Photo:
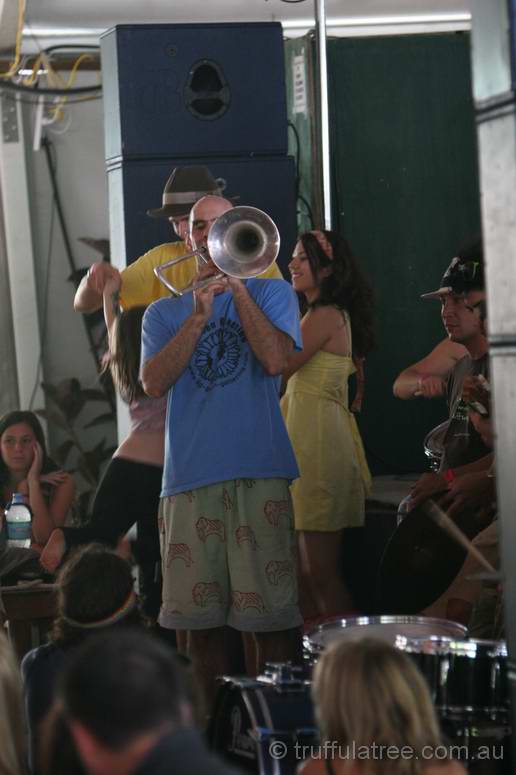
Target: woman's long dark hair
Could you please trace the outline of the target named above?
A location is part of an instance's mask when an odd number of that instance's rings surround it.
[[[112,349],[109,359],[109,365],[114,383],[124,401],[128,403],[145,396],[139,377],[141,349],[141,333],[143,316],[146,308],[145,306],[136,306],[121,313],[116,320],[114,334],[112,338]]]
[[[17,410],[6,414],[0,420],[0,439],[7,430],[14,425],[24,423],[28,425],[32,430],[37,441],[41,446],[43,453],[43,461],[41,473],[43,474],[59,469],[47,452],[45,439],[42,427],[37,416],[33,412]],[[10,473],[0,453],[0,501],[3,501],[3,490],[10,484]]]
[[[337,233],[332,231],[322,231],[332,248],[333,260],[325,253],[314,234],[307,232],[301,235],[300,239],[315,279],[319,286],[320,292],[318,298],[309,306],[314,307],[326,305],[334,305],[348,312],[351,324],[353,344],[353,354],[359,358],[364,357],[372,350],[375,344],[373,329],[373,291],[363,276],[352,253],[349,243]],[[327,267],[332,267],[332,274],[321,278],[320,271]]]

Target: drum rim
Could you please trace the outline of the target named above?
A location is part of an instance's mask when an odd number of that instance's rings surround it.
[[[371,617],[365,616],[345,618],[339,617],[333,617],[317,625],[305,634],[308,638],[313,634],[325,631],[332,625],[338,624],[342,630],[352,626],[365,626],[371,624],[407,624],[448,625],[449,630],[453,627],[466,634],[468,629],[463,625],[455,621],[434,617],[427,617],[415,615],[380,615]]]
[[[460,639],[443,636],[429,636],[425,638],[398,636],[395,646],[409,654],[447,655],[474,658],[478,656],[497,657],[507,657],[507,647],[505,641],[474,639]]]
[[[303,635],[303,644],[307,652],[314,655],[322,654],[326,646],[314,640],[316,636],[330,629],[333,625],[338,625],[337,629],[343,630],[355,626],[362,627],[371,624],[377,625],[388,624],[424,624],[430,626],[444,625],[453,626],[462,632],[456,636],[450,635],[451,640],[464,640],[468,629],[459,623],[435,617],[427,617],[412,615],[380,615],[369,617],[365,616],[348,618],[336,617],[331,618],[320,624]],[[396,637],[404,637],[400,632]]]

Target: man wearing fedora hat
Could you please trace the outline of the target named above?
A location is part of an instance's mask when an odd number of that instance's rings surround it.
[[[190,252],[184,241],[188,231],[188,219],[191,208],[199,199],[206,195],[222,196],[225,186],[224,179],[215,179],[207,167],[202,165],[175,167],[166,183],[162,198],[162,206],[146,211],[151,217],[168,219],[180,241],[165,243],[154,247],[119,273],[117,268],[106,262],[99,262],[92,265],[78,287],[74,301],[75,311],[86,313],[102,308],[102,295],[106,282],[112,278],[121,277],[120,304],[125,310],[138,305],[146,306],[158,299],[170,295],[169,291],[154,274],[154,268]],[[197,272],[197,263],[194,257],[165,270],[164,276],[174,286],[180,288],[187,286],[192,282]],[[281,274],[275,262],[260,276],[266,278],[281,278]]]

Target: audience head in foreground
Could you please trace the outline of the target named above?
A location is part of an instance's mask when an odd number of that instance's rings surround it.
[[[326,758],[331,759],[333,773],[366,773],[370,775],[458,775],[465,772],[460,764],[443,758],[446,754],[436,714],[425,679],[409,656],[385,642],[377,639],[366,638],[357,641],[336,643],[325,651],[315,669],[312,691],[324,749],[326,742]],[[307,766],[305,772],[315,772],[317,768]]]
[[[59,699],[63,713],[86,771],[94,775],[127,775],[137,773],[187,772],[191,775],[208,771],[215,775],[228,771],[207,752],[201,738],[193,728],[193,716],[189,686],[182,668],[172,651],[155,637],[142,631],[127,630],[102,634],[83,645],[71,659],[61,681]]]
[[[26,772],[25,762],[26,752],[23,713],[22,688],[20,673],[14,652],[4,632],[0,630],[0,771],[3,775],[19,775]]]

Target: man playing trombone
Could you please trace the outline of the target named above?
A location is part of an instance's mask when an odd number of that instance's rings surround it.
[[[124,268],[121,272],[113,265],[104,261],[93,263],[77,289],[74,301],[74,309],[79,312],[90,313],[102,308],[102,297],[105,284],[109,279],[120,277],[120,305],[125,311],[136,305],[147,305],[158,299],[169,295],[169,289],[155,277],[154,268],[184,254],[189,214],[193,204],[205,194],[221,195],[226,182],[221,179],[215,179],[207,167],[200,165],[190,165],[175,168],[168,179],[163,191],[161,207],[148,210],[147,214],[153,218],[168,220],[178,241],[164,243],[154,247]],[[167,269],[166,276],[171,283],[180,287],[191,282],[196,273],[195,258]],[[268,278],[281,277],[280,269],[274,264],[262,275]],[[128,255],[125,261],[131,261],[132,256]]]
[[[162,627],[189,630],[191,658],[209,697],[213,694],[215,677],[231,670],[224,645],[224,625],[254,635],[257,649],[257,665],[247,665],[251,673],[263,667],[265,661],[283,661],[298,658],[301,617],[298,610],[293,519],[288,484],[299,473],[279,408],[279,382],[290,353],[301,346],[298,305],[294,290],[284,280],[246,280],[218,273],[209,253],[208,233],[214,222],[234,207],[222,197],[206,196],[195,204],[190,215],[188,244],[206,261],[199,274],[201,280],[214,274],[212,281],[177,299],[161,299],[150,306],[144,317],[142,340],[142,381],[146,392],[155,398],[168,392],[165,462],[159,519],[163,577],[163,591],[160,623]]]

